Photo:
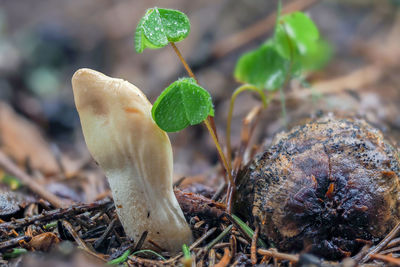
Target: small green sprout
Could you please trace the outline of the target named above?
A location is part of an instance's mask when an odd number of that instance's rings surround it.
[[[131,254],[131,250],[129,249],[127,250],[119,257],[107,262],[108,265],[118,265],[124,262],[129,258],[127,257]]]
[[[145,48],[158,49],[170,44],[176,54],[191,78],[184,78],[176,81],[169,86],[163,91],[154,104],[152,110],[152,115],[154,120],[160,128],[167,132],[173,132],[182,130],[188,126],[197,124],[204,123],[214,142],[225,170],[230,185],[234,185],[231,172],[231,163],[227,161],[218,139],[213,119],[214,111],[210,94],[203,88],[199,85],[197,80],[191,69],[174,43],[182,40],[187,37],[190,31],[190,22],[186,15],[179,11],[168,9],[161,9],[156,7],[148,10],[137,26],[135,37],[135,48],[137,52],[141,53]],[[230,210],[230,202],[227,209]]]
[[[55,221],[52,221],[54,222],[51,222],[43,226],[44,229],[47,230],[57,227],[57,223],[59,222]]]
[[[108,265],[118,265],[123,263],[127,260],[130,255],[133,256],[139,254],[151,254],[159,258],[160,259],[165,261],[166,260],[163,256],[152,250],[148,249],[139,250],[132,253],[130,249],[127,249],[121,256],[112,260],[107,262]]]
[[[12,248],[14,249],[10,252],[9,252],[3,254],[3,258],[6,259],[16,258],[22,255],[27,253],[28,251],[26,249],[22,248]]]
[[[181,261],[181,262],[184,267],[188,267],[192,266],[192,259],[190,251],[190,249],[187,244],[183,244],[182,247],[183,257]]]
[[[15,190],[21,187],[22,185],[21,181],[15,177],[7,174],[3,173],[0,172],[0,182],[8,186],[11,190]]]
[[[134,256],[138,254],[152,254],[157,257],[164,261],[166,260],[165,258],[156,252],[152,250],[148,249],[144,249],[136,251],[132,253],[130,249],[128,249],[120,256],[119,257],[107,262],[108,265],[118,265],[122,263],[126,262],[129,256]]]
[[[184,258],[189,259],[191,258],[190,249],[187,244],[183,244],[182,246],[182,250]]]

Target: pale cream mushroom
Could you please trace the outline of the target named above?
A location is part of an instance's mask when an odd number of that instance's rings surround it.
[[[126,81],[109,77],[96,71],[88,69],[80,69],[72,76],[72,84],[75,102],[80,118],[87,147],[106,175],[111,189],[118,215],[127,235],[137,242],[144,231],[148,231],[148,238],[155,242],[167,251],[175,252],[181,249],[182,244],[188,244],[192,242],[192,234],[174,194],[172,182],[173,168],[173,158],[171,145],[167,134],[156,125],[151,116],[152,105],[138,88]]]

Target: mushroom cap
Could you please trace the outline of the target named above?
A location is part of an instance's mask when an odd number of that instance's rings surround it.
[[[167,150],[166,154],[167,158],[162,159],[167,163],[153,162],[152,163],[169,169],[164,171],[170,172],[172,178],[172,151],[168,135],[156,125],[151,116],[151,111],[152,105],[139,88],[124,80],[115,78],[111,78],[99,72],[89,69],[84,68],[76,71],[72,78],[72,84],[76,106],[79,113],[83,131],[86,143],[94,159],[105,169],[121,169],[128,161],[132,161],[129,144],[135,144],[136,149],[141,149],[143,154],[142,158],[150,161],[155,160],[153,156],[161,150]],[[145,143],[145,139],[153,142],[157,140],[160,142],[151,144]],[[136,143],[137,139],[142,141],[142,147]],[[151,176],[157,179],[157,176]]]

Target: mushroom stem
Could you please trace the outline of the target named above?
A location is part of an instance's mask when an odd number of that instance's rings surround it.
[[[164,249],[171,252],[179,251],[182,245],[192,243],[192,234],[173,192],[172,180],[173,170],[173,161],[172,150],[168,135],[155,124],[151,116],[152,105],[138,88],[126,81],[109,77],[96,71],[88,69],[80,69],[73,75],[72,80],[75,102],[79,114],[86,143],[93,157],[99,164],[107,177],[113,196],[118,215],[127,235],[137,241],[144,231],[148,231],[148,238]]]

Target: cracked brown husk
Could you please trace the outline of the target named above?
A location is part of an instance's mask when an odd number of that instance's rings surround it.
[[[355,254],[362,246],[362,240],[376,241],[384,237],[400,220],[399,199],[400,195],[399,176],[399,156],[396,149],[384,140],[381,132],[362,120],[340,119],[326,117],[298,127],[286,133],[279,134],[272,145],[254,160],[239,173],[238,191],[235,201],[235,210],[255,225],[260,224],[260,236],[283,252],[306,251],[330,259],[338,259]]]

